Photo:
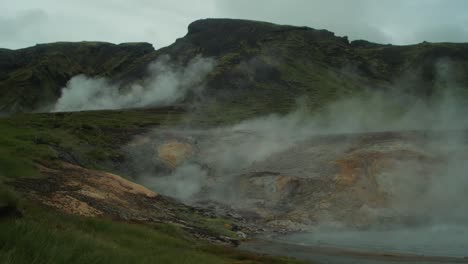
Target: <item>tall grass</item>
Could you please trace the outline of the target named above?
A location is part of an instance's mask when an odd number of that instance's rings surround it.
[[[200,251],[194,242],[180,236],[176,237],[165,231],[165,227],[154,228],[136,224],[121,223],[99,219],[91,219],[67,216],[49,212],[42,212],[38,209],[31,215],[20,218],[0,221],[0,263],[65,263],[69,264],[76,263],[205,263],[221,263],[225,261],[220,257]]]
[[[104,219],[86,218],[66,215],[35,205],[26,205],[26,214],[20,218],[13,218],[0,220],[0,263],[31,264],[52,263],[56,264],[107,263],[117,264],[122,263],[215,263],[294,263],[290,260],[260,256],[238,251],[229,247],[216,246],[197,240],[181,229],[169,224],[148,225],[119,222]]]

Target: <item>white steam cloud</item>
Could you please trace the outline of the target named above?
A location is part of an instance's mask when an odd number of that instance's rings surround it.
[[[443,255],[460,256],[465,253],[458,249],[468,247],[468,240],[459,236],[454,236],[454,232],[468,233],[468,207],[465,202],[468,198],[468,184],[466,158],[468,154],[468,134],[464,132],[468,127],[466,97],[459,95],[464,89],[450,75],[455,71],[447,61],[438,66],[437,97],[421,98],[402,93],[398,93],[391,89],[384,92],[372,92],[359,96],[337,100],[319,111],[310,112],[305,101],[300,100],[296,110],[284,115],[272,114],[243,121],[235,125],[205,129],[184,128],[168,130],[155,130],[145,138],[150,144],[144,144],[153,151],[166,142],[175,140],[193,145],[196,153],[171,170],[161,171],[155,167],[154,154],[149,155],[137,147],[129,150],[130,155],[134,157],[140,172],[138,180],[156,191],[190,202],[212,200],[234,206],[243,210],[253,209],[272,217],[285,217],[291,212],[309,217],[316,206],[311,200],[318,192],[325,196],[338,189],[314,189],[313,185],[300,189],[302,184],[325,177],[335,178],[334,172],[327,170],[340,159],[345,159],[357,153],[360,162],[371,164],[373,153],[388,158],[385,169],[377,173],[375,183],[364,183],[362,190],[348,188],[357,193],[355,197],[364,197],[361,207],[354,210],[368,213],[369,219],[391,219],[391,223],[376,222],[367,224],[369,231],[363,232],[335,222],[353,220],[333,218],[348,208],[337,207],[337,211],[318,216],[319,222],[324,219],[334,221],[332,226],[315,225],[314,233],[290,237],[285,240],[312,244],[323,243],[328,237],[330,245],[342,246],[357,245],[361,248],[423,254],[429,254],[425,247]],[[297,193],[294,188],[287,196],[274,196],[278,189],[277,180],[279,174],[286,185],[289,178],[300,182]],[[386,138],[379,142],[362,140],[361,133],[395,131],[398,139]],[[368,188],[383,195],[387,203],[378,207],[363,202]],[[452,238],[457,239],[457,248],[450,249],[444,244]],[[366,179],[371,172],[362,170],[356,179]],[[436,235],[441,243],[428,242]],[[262,185],[263,190],[251,189],[253,185]],[[154,161],[144,162],[145,157],[151,157]],[[407,140],[404,135],[416,135]],[[339,195],[351,195],[345,190]],[[269,205],[275,208],[268,214]],[[289,208],[282,212],[281,205]],[[275,215],[274,210],[279,210],[281,214]],[[393,233],[392,240],[385,241]]]
[[[231,126],[214,128],[202,130],[190,129],[184,129],[164,131],[156,130],[148,137],[153,138],[153,144],[157,145],[174,138],[194,141],[198,150],[197,158],[189,160],[182,166],[176,168],[173,172],[162,177],[155,177],[145,172],[141,180],[144,185],[153,186],[157,191],[186,200],[199,192],[208,185],[208,175],[216,175],[222,178],[220,184],[230,185],[232,178],[240,175],[247,169],[266,161],[277,154],[290,151],[312,137],[321,135],[346,134],[373,132],[423,130],[438,131],[462,129],[468,127],[468,121],[463,118],[468,111],[458,98],[448,94],[434,103],[425,103],[421,101],[405,109],[400,104],[400,108],[394,108],[398,98],[385,93],[377,93],[365,98],[361,97],[351,98],[336,101],[318,113],[312,114],[304,103],[300,103],[295,111],[284,115],[274,114],[267,116],[250,119]],[[228,198],[228,192],[224,190],[219,194],[221,198]],[[138,166],[142,166],[143,154],[137,157]],[[347,147],[343,145],[341,150],[336,149],[333,151],[343,151]],[[274,164],[269,168],[274,170]],[[150,158],[154,155],[145,155]],[[152,166],[151,161],[147,166]]]
[[[160,177],[152,177],[147,175],[141,178],[140,184],[156,189],[161,192],[168,195],[173,196],[185,201],[189,201],[203,189],[208,179],[208,172],[202,168],[199,164],[191,163],[186,163],[177,167],[173,172],[168,175]]]
[[[191,60],[185,67],[181,67],[172,62],[168,55],[163,55],[150,65],[148,71],[150,75],[140,82],[132,84],[128,87],[121,87],[105,78],[96,78],[79,75],[72,78],[62,90],[62,94],[53,108],[53,112],[66,111],[99,110],[106,109],[116,109],[155,106],[165,106],[179,101],[183,99],[190,93],[196,94],[202,91],[203,87],[203,81],[207,75],[211,72],[215,65],[215,60],[208,58],[203,58],[198,56]]]

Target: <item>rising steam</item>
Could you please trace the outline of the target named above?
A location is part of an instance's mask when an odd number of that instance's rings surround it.
[[[184,67],[179,66],[170,60],[169,56],[165,55],[159,58],[149,66],[148,71],[149,76],[139,83],[134,83],[127,87],[121,87],[105,78],[97,78],[80,75],[73,77],[62,90],[62,94],[53,108],[54,112],[63,111],[70,111],[114,109],[156,106],[165,106],[183,100],[188,93],[197,94],[203,90],[203,81],[207,75],[211,72],[215,65],[215,60],[198,56],[193,59]]]
[[[161,193],[176,197],[189,203],[208,199],[227,204],[244,210],[255,208],[262,210],[276,202],[289,203],[290,212],[300,208],[306,212],[314,208],[304,203],[312,193],[295,194],[293,190],[288,196],[273,196],[277,190],[275,176],[282,175],[288,177],[317,179],[326,175],[327,167],[335,159],[362,152],[364,157],[370,153],[396,153],[396,157],[388,167],[376,176],[376,190],[387,198],[385,208],[371,208],[365,204],[356,211],[363,211],[372,218],[393,219],[394,223],[385,227],[395,234],[404,234],[410,229],[416,235],[429,230],[436,230],[434,234],[441,236],[445,229],[448,237],[453,230],[468,230],[464,226],[468,218],[466,202],[468,184],[466,158],[468,154],[467,134],[463,132],[468,126],[468,122],[465,117],[468,112],[466,101],[455,92],[460,89],[450,77],[450,64],[445,64],[440,67],[438,79],[440,92],[437,97],[425,99],[391,90],[366,93],[362,95],[338,100],[317,111],[311,111],[304,100],[299,100],[297,109],[285,115],[275,114],[249,119],[233,125],[206,129],[184,128],[165,130],[156,130],[145,136],[147,144],[129,147],[128,151],[134,162],[132,166],[137,168],[138,181]],[[155,157],[158,147],[168,140],[175,140],[191,144],[196,150],[196,154],[184,160],[179,166],[169,169]],[[338,139],[343,135],[359,135],[363,133],[397,131],[401,134],[417,132],[417,140],[392,142],[375,145],[349,140],[334,142],[333,135]],[[329,215],[317,216],[325,220],[312,226],[319,237],[327,237],[330,222],[347,222],[349,219],[339,219]],[[426,242],[417,239],[394,237],[395,243],[401,243],[397,249],[408,246]],[[255,194],[260,201],[248,197],[246,190],[259,183],[265,189]],[[378,232],[386,232],[379,223],[376,233],[367,233],[370,239],[387,236]],[[245,176],[256,174],[265,176],[252,177],[250,181],[244,182]],[[315,243],[304,234],[299,241]],[[468,241],[460,240],[457,245],[467,245]],[[446,254],[458,255],[452,250]],[[298,236],[291,240],[297,242]],[[350,234],[358,231],[351,229]],[[369,224],[367,228],[375,228]]]

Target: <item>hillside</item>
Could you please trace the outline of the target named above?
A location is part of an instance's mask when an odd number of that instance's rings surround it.
[[[0,111],[15,112],[26,112],[40,109],[48,104],[55,102],[60,95],[61,91],[71,77],[80,74],[92,76],[111,76],[118,78],[134,68],[139,66],[144,59],[155,51],[149,43],[126,43],[117,45],[108,43],[92,42],[72,43],[64,42],[45,44],[39,44],[33,47],[17,50],[0,49],[0,90],[1,96]]]
[[[204,113],[214,113],[221,105],[224,111],[245,115],[262,112],[285,111],[293,106],[297,97],[305,97],[313,108],[319,107],[336,98],[359,93],[366,89],[375,90],[389,89],[402,91],[419,96],[428,97],[438,93],[438,69],[446,67],[453,69],[446,78],[464,84],[468,83],[467,74],[468,44],[444,43],[423,43],[405,46],[383,45],[362,41],[349,42],[346,37],[337,37],[332,32],[304,27],[284,26],[263,22],[227,19],[206,19],[193,22],[188,28],[188,33],[173,44],[156,51],[148,43],[118,44],[85,42],[81,43],[59,43],[43,44],[20,50],[0,50],[0,92],[2,96],[0,108],[3,112],[20,112],[38,110],[55,102],[60,96],[60,90],[72,76],[81,75],[107,77],[124,87],[128,83],[140,80],[146,75],[148,65],[163,55],[169,55],[177,65],[185,65],[196,56],[214,58],[217,63],[215,68],[207,78],[203,98]],[[182,101],[187,105],[191,100],[190,96]]]

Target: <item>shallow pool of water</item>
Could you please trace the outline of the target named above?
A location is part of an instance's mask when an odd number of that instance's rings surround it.
[[[374,252],[383,252],[405,254],[412,254],[430,256],[463,257],[468,256],[468,226],[450,225],[435,225],[433,226],[414,228],[403,228],[391,230],[367,231],[355,231],[343,230],[327,231],[318,229],[313,232],[289,235],[272,238],[280,242],[292,243],[309,246],[334,247],[359,251]]]

